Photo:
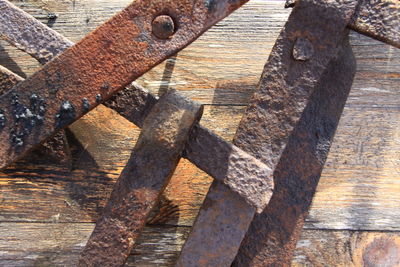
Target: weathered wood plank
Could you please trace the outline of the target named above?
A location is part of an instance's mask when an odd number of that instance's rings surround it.
[[[77,266],[79,255],[94,228],[94,224],[54,223],[0,223],[0,239],[4,241],[0,243],[0,266]],[[182,245],[190,229],[189,227],[146,227],[136,246],[126,266],[173,266]]]
[[[398,232],[385,233],[381,232],[338,231],[306,230],[302,233],[302,237],[298,244],[292,263],[292,267],[309,266],[346,266],[350,267],[367,266],[400,266],[400,237]]]
[[[0,266],[76,266],[79,254],[94,227],[93,223],[76,224],[72,223],[0,223],[0,239],[5,241],[0,243]],[[397,266],[400,262],[400,238],[398,232],[388,233],[374,232],[304,230],[301,241],[297,244],[297,250],[292,263],[293,267],[304,266]],[[156,226],[145,228],[139,240],[126,265],[138,267],[163,266],[173,266],[179,254],[182,245],[190,230],[190,227],[174,227]],[[383,265],[389,262],[393,265]]]

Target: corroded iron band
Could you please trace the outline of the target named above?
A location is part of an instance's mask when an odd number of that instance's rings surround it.
[[[360,33],[381,41],[394,46],[400,49],[400,2],[397,0],[363,0],[359,2],[359,6],[355,12],[348,26],[351,29]],[[287,0],[285,6],[286,8],[293,7],[301,0]]]
[[[31,149],[53,135],[56,130],[64,128],[79,118],[88,111],[109,98],[113,94],[162,61],[188,45],[210,27],[246,2],[248,0],[221,0],[213,1],[211,7],[207,2],[191,0],[173,1],[154,0],[150,2],[146,0],[139,0],[134,2],[121,12],[95,30],[81,41],[48,63],[40,70],[24,81],[15,86],[12,91],[0,97],[0,109],[4,111],[7,122],[0,132],[0,169],[14,161]],[[174,35],[169,40],[159,39],[152,34],[152,22],[155,16],[167,10],[179,26]],[[29,107],[31,100],[35,94],[39,100],[36,110],[32,111]]]
[[[303,159],[302,151],[297,149],[290,161],[281,161],[281,156],[289,142],[294,141],[290,138],[311,100],[313,93],[318,87],[329,64],[338,54],[343,40],[348,33],[346,28],[356,8],[357,1],[333,1],[303,0],[295,6],[271,53],[261,78],[258,89],[252,99],[240,124],[233,143],[265,164],[276,173],[282,163],[285,169],[300,168],[304,165]],[[255,214],[253,208],[238,200],[225,185],[214,181],[178,260],[177,266],[230,266],[239,249],[236,262],[238,266],[268,266],[270,258],[279,260],[270,264],[273,266],[288,265],[294,246],[287,246],[285,251],[281,250],[282,245],[290,242],[285,237],[294,237],[286,225],[290,222],[280,221],[277,225],[279,231],[270,231],[269,221],[256,221],[257,225],[252,224],[249,233],[247,230]],[[292,185],[290,179],[286,181],[275,180],[275,184],[279,184],[282,191],[276,209],[270,210],[271,201],[263,212],[270,215],[271,219],[280,218],[279,214],[283,212],[291,213],[292,209],[284,210],[279,209],[287,202],[296,209],[302,206],[301,202],[295,202],[297,196],[304,194],[300,188],[296,190],[296,184]],[[313,169],[305,169],[301,176],[305,178],[314,173]],[[245,247],[238,248],[246,234]],[[346,83],[347,87],[337,86],[346,91],[350,85]],[[272,200],[278,194],[275,188]]]
[[[210,175],[215,179],[225,184],[232,190],[244,198],[246,202],[256,208],[257,212],[261,212],[267,205],[271,197],[273,189],[273,180],[266,177],[272,177],[271,170],[264,164],[235,146],[227,142],[210,131],[208,129],[196,124],[187,143],[186,149],[183,156],[188,159],[198,167]],[[104,104],[116,111],[121,115],[138,126],[142,128],[144,119],[155,104],[157,103],[158,99],[143,88],[134,82],[131,86],[121,91]],[[0,77],[11,81],[23,79],[5,68],[0,66]],[[11,87],[4,87],[8,90]],[[242,179],[246,178],[246,182]]]
[[[400,48],[400,1],[396,0],[363,0],[365,1],[360,1],[361,3],[357,11],[354,15],[349,25],[350,28],[356,31],[399,48]]]

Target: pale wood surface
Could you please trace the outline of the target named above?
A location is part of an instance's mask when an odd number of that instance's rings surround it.
[[[364,264],[363,252],[370,252],[368,245],[384,236],[388,246],[396,252],[399,248],[400,214],[400,99],[400,50],[352,32],[351,40],[358,62],[358,72],[316,194],[293,264],[297,266],[360,266]],[[73,134],[74,167],[72,171],[33,155],[0,173],[0,266],[74,266],[80,250],[86,241],[115,181],[127,160],[140,130],[105,107],[100,107],[70,127]],[[261,71],[276,38],[290,11],[283,9],[283,1],[253,0],[243,8],[213,28],[185,50],[139,79],[139,83],[155,93],[166,90],[171,87],[192,98],[207,105],[201,123],[228,140],[232,138],[249,98],[256,87]],[[162,204],[151,221],[154,225],[146,229],[130,260],[130,266],[172,266],[176,258],[210,184],[212,179],[183,159],[163,197]],[[29,1],[12,1],[47,24],[47,12],[54,12],[59,15],[52,27],[73,41],[77,41],[105,20],[128,4],[131,0],[80,0],[76,1],[28,0]],[[31,74],[41,66],[32,58],[0,41],[0,64],[25,77]]]

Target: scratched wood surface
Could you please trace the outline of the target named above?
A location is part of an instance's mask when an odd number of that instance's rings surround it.
[[[386,259],[400,263],[400,123],[400,50],[352,32],[351,40],[358,63],[358,72],[316,194],[315,198],[293,261],[293,266],[384,266]],[[71,127],[68,133],[74,160],[73,169],[69,170],[44,155],[34,153],[0,173],[0,266],[74,266],[80,251],[90,234],[115,181],[127,160],[140,130],[106,107],[99,107]],[[255,90],[261,71],[276,38],[290,11],[283,9],[283,1],[253,0],[239,11],[220,23],[186,49],[142,77],[137,81],[156,94],[175,87],[183,94],[207,105],[201,123],[228,140],[232,138],[251,94]],[[171,182],[129,260],[129,266],[172,266],[187,235],[212,179],[186,160],[182,160]],[[127,5],[131,0],[61,0],[29,0],[12,2],[72,40],[77,41],[101,23]],[[41,66],[32,58],[0,41],[0,63],[26,78]],[[59,16],[55,21],[47,18],[49,11]]]

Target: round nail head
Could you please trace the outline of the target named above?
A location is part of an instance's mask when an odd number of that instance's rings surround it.
[[[153,20],[152,27],[152,31],[155,36],[160,39],[167,39],[171,37],[175,32],[175,24],[173,20],[170,16],[166,15],[160,15]]]

